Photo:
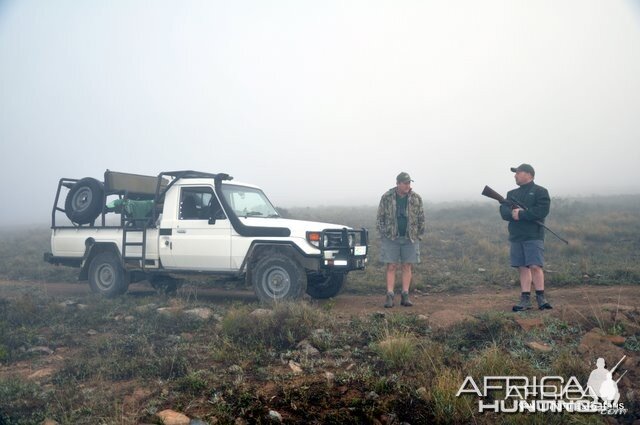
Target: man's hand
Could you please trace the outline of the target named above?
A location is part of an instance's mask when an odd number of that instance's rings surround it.
[[[517,208],[512,210],[512,217],[514,221],[518,221],[519,219],[519,212],[524,210],[520,208]]]

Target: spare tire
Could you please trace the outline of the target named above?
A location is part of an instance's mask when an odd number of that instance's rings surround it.
[[[65,212],[68,218],[73,222],[79,224],[85,224],[93,222],[102,212],[104,199],[104,188],[103,183],[93,178],[83,178],[72,186],[65,200]]]

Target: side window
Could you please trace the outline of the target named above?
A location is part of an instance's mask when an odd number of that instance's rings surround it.
[[[226,216],[218,200],[215,196],[212,196],[209,202],[209,216],[206,218],[214,218],[217,220],[226,219]]]
[[[185,187],[181,189],[180,202],[179,220],[207,220],[212,217],[219,219],[224,219],[226,217],[218,201],[210,187]]]

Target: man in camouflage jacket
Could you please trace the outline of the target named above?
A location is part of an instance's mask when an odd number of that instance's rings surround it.
[[[412,264],[420,262],[419,242],[425,230],[425,219],[422,198],[411,189],[411,179],[408,173],[402,171],[396,178],[396,187],[390,189],[382,195],[377,214],[377,228],[381,238],[380,260],[386,264],[386,272],[387,294],[384,306],[388,308],[393,307],[395,276],[399,264],[401,264],[402,280],[401,305],[407,307],[412,305],[408,294],[412,276]]]

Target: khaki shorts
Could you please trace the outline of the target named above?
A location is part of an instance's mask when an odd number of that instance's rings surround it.
[[[528,267],[534,265],[543,267],[544,263],[544,242],[541,240],[528,240],[530,241],[516,242],[511,242],[510,251],[510,261],[512,267]]]
[[[408,263],[415,264],[420,262],[419,242],[411,242],[407,237],[400,237],[394,240],[383,237],[381,241],[380,261],[387,264],[390,263],[396,264],[401,263]]]

